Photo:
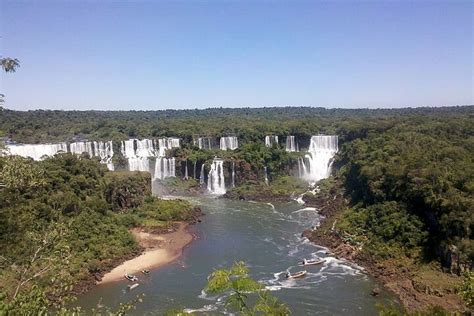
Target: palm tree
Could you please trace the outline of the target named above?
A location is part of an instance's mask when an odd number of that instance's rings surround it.
[[[1,66],[5,72],[15,72],[16,70],[20,65],[19,59],[6,57],[0,59],[1,65]]]
[[[18,59],[14,58],[4,57],[5,58],[0,58],[1,68],[6,72],[15,72],[16,70],[20,65],[20,63]],[[4,102],[4,96],[1,92],[0,95],[0,105]],[[0,106],[0,111],[2,109]]]

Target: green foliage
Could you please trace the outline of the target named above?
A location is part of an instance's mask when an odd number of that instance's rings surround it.
[[[44,185],[44,172],[40,167],[31,164],[29,160],[18,156],[9,156],[4,158],[2,162],[0,162],[1,169],[0,174],[0,184],[1,184],[10,189],[22,191],[27,188],[40,186]]]
[[[143,205],[133,211],[132,214],[137,218],[138,222],[141,226],[158,226],[162,223],[166,223],[170,221],[187,221],[192,219],[194,215],[194,210],[191,204],[187,201],[179,199],[170,200],[155,198],[157,197],[148,197]]]
[[[400,310],[399,308],[391,306],[379,306],[379,316],[444,316],[453,315],[442,308],[438,306],[433,306],[424,311],[407,312],[407,311]]]
[[[137,207],[143,204],[145,198],[151,194],[151,177],[149,173],[139,172],[129,172],[124,171],[120,172],[110,172],[106,174],[106,199],[108,203],[112,204],[112,209],[115,211],[126,211],[129,209]]]
[[[474,196],[473,192],[474,174],[474,147],[472,114],[463,116],[451,113],[441,116],[426,117],[414,116],[391,119],[393,123],[382,130],[375,128],[365,128],[364,134],[357,133],[356,139],[342,144],[336,164],[340,167],[339,174],[345,178],[346,190],[351,196],[354,204],[359,204],[348,217],[344,230],[348,233],[355,231],[359,234],[371,233],[375,239],[385,243],[384,248],[380,252],[390,255],[390,246],[395,244],[408,250],[417,246],[422,246],[425,254],[433,257],[441,254],[439,259],[447,264],[451,264],[448,258],[452,244],[460,251],[460,259],[456,266],[451,266],[452,271],[461,271],[461,266],[469,267],[474,259],[473,224]]]
[[[15,72],[16,70],[20,65],[20,64],[19,60],[15,58],[3,57],[4,58],[0,58],[0,64],[3,71],[8,72]]]
[[[307,183],[300,179],[288,176],[282,176],[276,178],[268,185],[263,182],[247,181],[227,192],[226,196],[235,198],[239,198],[249,200],[262,200],[283,199],[287,200],[292,195],[304,193],[308,187]]]
[[[405,255],[410,255],[412,250],[416,249],[424,244],[427,234],[422,223],[418,217],[411,215],[400,205],[393,201],[371,205],[365,208],[361,207],[348,212],[338,226],[341,229],[346,232],[345,239],[359,245],[365,245],[365,249],[376,255],[385,256],[397,256],[397,252],[392,251],[396,248],[405,251]]]
[[[474,272],[470,271],[471,272],[466,272],[464,273],[464,277],[462,285],[457,289],[459,294],[469,308],[474,309]]]
[[[14,157],[3,158],[0,171],[1,175],[12,175],[13,181],[5,181],[8,185],[0,189],[0,261],[0,291],[5,293],[7,301],[12,302],[14,308],[18,297],[27,297],[36,285],[47,297],[54,297],[58,307],[67,301],[73,284],[83,278],[87,278],[91,272],[96,272],[108,266],[111,262],[139,249],[136,242],[125,226],[120,223],[117,215],[111,212],[112,205],[105,200],[106,181],[105,177],[106,169],[96,161],[66,154],[62,154],[40,162]]]
[[[207,285],[205,291],[216,294],[227,293],[229,294],[226,300],[226,305],[239,311],[244,315],[289,315],[291,311],[274,297],[270,295],[264,290],[264,286],[259,283],[248,276],[249,271],[244,262],[237,262],[229,269],[220,269],[215,271],[209,276]],[[248,306],[248,298],[251,293],[256,293],[258,297],[254,306]]]

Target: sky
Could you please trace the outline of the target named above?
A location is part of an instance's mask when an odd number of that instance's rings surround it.
[[[473,104],[474,1],[298,1],[202,0],[152,1],[14,1],[0,0],[0,56],[18,58],[22,66],[14,73],[0,73],[0,92],[6,95],[5,108],[20,110],[39,109],[96,110],[149,110],[217,107],[308,106],[359,108],[459,105]]]

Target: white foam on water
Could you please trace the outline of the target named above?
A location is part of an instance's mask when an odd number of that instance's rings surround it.
[[[268,205],[274,210],[275,210],[275,206],[271,203],[266,203],[266,205]]]
[[[305,208],[291,212],[293,213],[291,214],[295,213],[306,212],[310,211],[315,212],[317,212],[317,209],[313,207],[307,207]]]
[[[207,300],[211,300],[213,301],[217,299],[218,299],[218,295],[212,296],[208,295],[208,293],[203,290],[202,289],[200,295],[198,295],[199,298]]]
[[[215,305],[209,304],[210,305],[205,305],[201,308],[195,309],[186,308],[183,310],[187,313],[204,312],[208,312],[215,311],[219,308]]]

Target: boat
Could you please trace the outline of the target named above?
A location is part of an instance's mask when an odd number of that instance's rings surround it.
[[[292,274],[292,273],[287,272],[286,275],[287,278],[299,278],[304,277],[307,273],[307,271],[306,270],[302,270]]]
[[[146,275],[147,274],[151,273],[150,272],[150,270],[146,269],[144,270],[141,271],[141,272]]]
[[[324,259],[320,260],[313,259],[307,260],[308,259],[303,259],[303,261],[298,264],[301,266],[312,265],[316,265],[324,263],[325,261]]]
[[[138,281],[138,278],[134,275],[129,274],[125,274],[125,278],[130,281]]]
[[[137,283],[133,283],[135,284],[129,285],[126,287],[128,288],[126,289],[131,290],[139,286],[139,284]]]

